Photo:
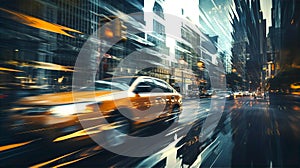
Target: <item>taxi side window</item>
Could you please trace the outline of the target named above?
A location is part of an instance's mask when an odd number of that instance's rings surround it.
[[[169,93],[173,93],[173,91],[167,84],[162,81],[154,79],[152,79],[144,78],[137,86],[137,92],[143,93],[147,92],[160,93],[165,93],[163,92]]]
[[[143,81],[144,82],[151,87],[151,92],[153,92],[153,88],[154,90],[156,88],[156,86],[152,79],[148,78],[144,78]]]
[[[155,87],[155,85],[152,80],[152,79],[145,78],[139,83],[138,84],[136,90],[137,92],[141,93],[152,92]]]
[[[173,91],[167,84],[162,81],[158,80],[155,80],[154,78],[154,83],[156,87],[155,91],[156,89],[159,93],[160,92],[172,93]]]
[[[150,92],[152,89],[150,85],[146,82],[140,82],[139,84],[138,82],[137,88],[136,86],[135,92],[139,93],[143,93]]]

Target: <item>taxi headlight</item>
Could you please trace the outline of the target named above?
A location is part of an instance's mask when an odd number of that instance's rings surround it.
[[[84,103],[81,103],[71,104],[55,106],[53,107],[49,110],[50,114],[51,114],[58,117],[65,117],[76,114],[86,113],[91,112],[90,108],[87,108],[89,104],[90,105],[94,103],[88,102]]]

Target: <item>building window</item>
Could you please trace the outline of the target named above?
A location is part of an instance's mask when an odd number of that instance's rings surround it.
[[[153,12],[159,16],[164,19],[164,16],[162,7],[156,2],[155,3],[153,8]]]
[[[164,35],[165,33],[165,26],[155,20],[153,20],[153,31],[159,34]]]

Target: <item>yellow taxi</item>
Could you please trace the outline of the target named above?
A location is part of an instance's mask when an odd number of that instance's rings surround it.
[[[296,82],[291,84],[290,83],[290,88],[291,94],[296,95],[300,95],[300,82]]]
[[[117,128],[128,133],[137,128],[144,123],[156,121],[173,122],[177,120],[182,110],[182,96],[166,82],[160,79],[146,76],[134,76],[130,77],[118,77],[96,81],[93,85],[80,88],[72,92],[67,92],[44,94],[36,96],[26,97],[19,100],[14,107],[10,109],[11,117],[10,129],[22,133],[38,133],[46,136],[54,141],[58,141],[81,136],[86,135],[90,132],[100,132],[108,128],[107,125],[114,126],[113,128]],[[89,128],[82,129],[80,122],[90,123]],[[99,121],[105,119],[104,124]]]

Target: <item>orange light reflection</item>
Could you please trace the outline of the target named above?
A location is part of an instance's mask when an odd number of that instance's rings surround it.
[[[24,72],[22,71],[8,68],[0,67],[0,71],[4,71],[17,72]]]
[[[82,34],[83,33],[79,31],[74,29],[63,26],[53,23],[48,22],[34,17],[23,14],[9,10],[1,8],[0,9],[1,10],[8,13],[12,15],[14,15],[15,16],[10,19],[12,19],[23,24],[40,29],[52,32],[64,35],[74,38],[75,37],[71,35],[64,31],[69,31],[78,33]]]
[[[32,140],[30,141],[25,142],[21,143],[11,144],[10,145],[0,146],[0,152],[7,150],[8,150],[19,147],[26,145],[36,140]]]
[[[23,67],[30,67],[43,69],[52,70],[61,71],[70,72],[74,72],[74,71],[71,66],[65,66],[57,64],[44,62],[36,61],[30,61],[34,63],[34,64],[27,63],[23,62],[19,62],[14,60],[9,60],[11,61],[6,61],[7,64]],[[1,68],[0,66],[0,70],[13,71],[18,72],[22,72],[24,71],[14,70],[15,69]]]

